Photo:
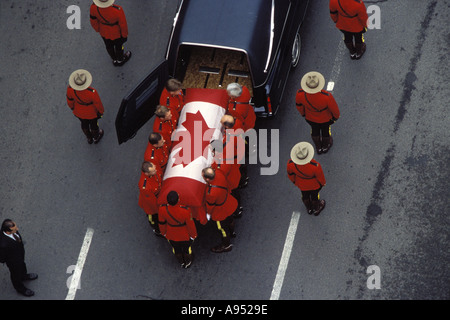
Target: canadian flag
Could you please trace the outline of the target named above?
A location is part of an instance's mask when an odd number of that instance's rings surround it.
[[[202,176],[202,170],[212,164],[213,160],[213,156],[210,148],[210,142],[221,138],[221,125],[220,120],[225,113],[228,101],[228,96],[226,90],[216,89],[187,88],[185,98],[185,105],[180,115],[177,128],[172,136],[173,146],[169,158],[163,179],[162,188],[158,197],[158,202],[162,204],[167,202],[166,198],[169,191],[175,191],[179,194],[180,204],[193,207],[201,207],[204,202],[204,198],[206,183]]]

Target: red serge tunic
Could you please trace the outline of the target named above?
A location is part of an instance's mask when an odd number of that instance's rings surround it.
[[[215,178],[207,184],[205,196],[206,206],[206,212],[211,215],[211,219],[214,221],[221,221],[225,220],[228,216],[232,215],[237,208],[238,204],[237,200],[231,194],[229,189],[227,180],[225,176],[220,170],[215,170]]]
[[[364,30],[367,26],[368,17],[365,5],[362,0],[330,0],[329,6],[331,19],[335,22],[337,28],[343,31],[358,33]]]
[[[251,97],[250,93],[247,87],[244,86],[242,87],[243,91],[241,96],[235,99],[231,98],[228,105],[228,113],[234,117],[242,121],[243,125],[243,130],[246,131],[254,128],[256,120],[256,115],[252,106],[249,104]]]
[[[185,206],[179,205],[172,206],[167,204],[159,206],[158,217],[159,225],[161,233],[169,240],[176,241],[189,241],[192,237],[194,240],[197,236],[197,232],[195,224],[192,218],[190,208]]]
[[[160,167],[164,170],[167,164],[169,156],[170,151],[169,151],[167,143],[166,143],[161,147],[156,147],[149,143],[148,144],[146,150],[144,154],[144,161],[147,161],[152,163]]]
[[[88,120],[95,119],[104,114],[104,108],[99,96],[96,90],[90,87],[87,89],[80,91],[75,90],[69,86],[67,89],[66,97],[68,106],[72,110],[74,115],[79,118]]]
[[[161,134],[169,148],[171,148],[172,144],[172,133],[176,130],[177,126],[177,120],[175,116],[173,115],[171,120],[163,120],[160,118],[156,116],[154,122],[153,128],[153,132],[157,132]]]
[[[157,174],[153,176],[148,176],[142,173],[139,181],[139,198],[138,202],[139,206],[143,209],[146,214],[151,215],[158,213],[157,197],[160,191],[162,178],[161,177],[161,171],[157,169]]]
[[[169,93],[166,88],[164,88],[161,95],[160,100],[160,105],[166,106],[167,107],[172,111],[173,117],[174,117],[178,118],[181,113],[182,109],[184,106],[184,96],[182,93],[175,95],[174,96]]]
[[[340,116],[340,112],[337,104],[332,94],[324,90],[314,94],[307,93],[301,89],[297,91],[296,98],[296,108],[305,119],[312,122],[317,123],[325,123],[331,120],[337,120]]]
[[[244,163],[245,153],[245,141],[241,134],[245,133],[239,128],[237,124],[240,123],[237,118],[235,118],[236,122],[234,127],[231,129],[226,129],[223,137],[222,146],[222,150],[215,150],[215,157],[218,161],[222,163],[239,165]]]
[[[90,22],[95,31],[99,33],[104,38],[111,40],[115,40],[121,38],[128,38],[128,28],[126,18],[123,10],[121,6],[115,5],[105,8],[99,8],[93,3],[90,8]]]
[[[315,160],[311,160],[311,162],[304,165],[295,164],[292,160],[288,160],[287,171],[289,179],[302,191],[306,191],[317,190],[324,186],[326,182],[321,165],[317,162]]]
[[[222,171],[226,178],[228,183],[229,190],[233,190],[237,188],[239,184],[241,178],[241,174],[239,169],[239,165],[222,163],[217,164],[217,162],[213,162],[211,166],[213,169]]]

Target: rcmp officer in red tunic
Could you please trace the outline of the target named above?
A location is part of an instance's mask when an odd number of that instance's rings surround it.
[[[173,115],[172,111],[165,106],[159,105],[156,108],[155,115],[156,115],[153,126],[153,132],[157,132],[161,134],[169,148],[169,150],[172,146],[172,133],[176,130],[178,121],[177,117]]]
[[[160,133],[152,132],[149,136],[146,150],[144,154],[144,161],[152,162],[158,166],[164,171],[166,167],[168,160],[170,152],[165,140]]]
[[[123,44],[127,41],[128,35],[128,26],[124,12],[121,6],[114,4],[115,0],[93,0],[93,3],[90,8],[90,23],[94,30],[100,34],[104,41],[108,53],[112,59],[115,66],[121,66],[127,62],[131,57],[131,51],[124,52],[124,48]]]
[[[139,182],[139,197],[138,204],[144,211],[148,216],[149,222],[156,236],[161,236],[158,223],[158,213],[159,207],[157,202],[157,198],[159,193],[161,189],[162,181],[162,170],[156,165],[150,162],[144,161],[141,167],[141,174]]]
[[[296,98],[296,108],[311,126],[311,136],[317,150],[318,154],[325,153],[330,149],[333,143],[333,138],[331,134],[331,125],[340,118],[340,112],[337,104],[331,93],[323,89],[325,82],[324,76],[317,72],[309,72],[302,77],[301,84],[301,89],[297,91]]]
[[[222,239],[221,244],[211,248],[211,251],[217,253],[228,252],[232,250],[231,238],[236,236],[234,229],[234,223],[235,223],[233,215],[238,206],[238,202],[231,194],[227,180],[224,174],[219,170],[215,170],[210,167],[208,167],[202,170],[202,176],[207,184],[205,195],[206,207],[206,212],[210,219],[214,221]]]
[[[167,195],[167,203],[160,206],[159,209],[159,223],[161,232],[167,239],[171,245],[174,253],[182,268],[189,268],[193,260],[192,244],[197,236],[197,232],[190,208],[179,204],[179,197],[178,193],[174,191],[170,191]]]
[[[168,108],[172,111],[172,116],[178,120],[178,118],[181,113],[182,109],[184,106],[184,94],[182,84],[179,80],[171,78],[167,81],[160,97],[160,105],[166,106]]]
[[[98,125],[98,119],[100,119],[104,113],[104,108],[97,91],[90,86],[92,83],[92,75],[87,70],[79,69],[72,73],[69,78],[69,86],[66,93],[67,103],[73,113],[81,122],[81,127],[83,132],[86,136],[89,144],[93,143],[97,144],[103,136],[104,132]]]
[[[302,196],[302,200],[309,214],[313,214],[317,216],[325,208],[325,200],[321,200],[319,197],[319,193],[323,186],[325,186],[326,182],[321,165],[317,161],[313,160],[314,153],[314,149],[312,145],[306,142],[300,142],[291,149],[291,158],[288,162],[287,167],[288,178],[301,190]]]
[[[363,35],[367,30],[368,17],[366,8],[362,0],[330,0],[329,5],[331,19],[332,19],[336,26],[344,35],[344,42],[350,53],[351,59],[360,59],[366,50],[366,46]]]
[[[234,218],[238,218],[242,217],[243,209],[241,205],[241,199],[239,186],[241,178],[241,173],[239,169],[239,165],[234,164],[230,164],[223,162],[220,158],[220,153],[217,158],[213,150],[215,158],[211,166],[215,171],[220,170],[225,176],[228,183],[229,190],[231,190],[231,194],[235,197],[238,202],[238,207],[234,213]]]
[[[248,88],[237,83],[230,83],[227,87],[227,91],[229,98],[227,113],[240,120],[243,125],[242,125],[244,132],[255,127],[256,115],[253,108],[250,104],[251,96]]]
[[[215,147],[215,153],[218,159],[219,159],[224,163],[233,164],[239,168],[241,175],[241,180],[238,188],[243,188],[247,186],[249,180],[246,159],[246,142],[242,135],[243,133],[243,125],[239,118],[234,117],[229,114],[225,114],[221,119],[223,142],[219,149],[217,140],[213,143]]]

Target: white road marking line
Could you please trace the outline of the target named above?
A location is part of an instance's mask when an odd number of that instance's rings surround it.
[[[338,80],[341,68],[342,60],[343,60],[345,47],[343,41],[340,41],[338,47],[335,58],[333,66],[332,71],[329,77],[329,81],[327,87],[327,91],[333,91],[334,87]]]
[[[270,299],[271,300],[278,300],[279,298],[284,279],[290,257],[297,228],[300,216],[300,212],[294,211],[291,219],[282,255],[278,269]]]
[[[83,243],[74,272],[72,276],[71,282],[68,293],[65,300],[74,300],[78,286],[80,281],[81,275],[86,259],[92,239],[94,232],[93,228],[88,228],[84,239]]]

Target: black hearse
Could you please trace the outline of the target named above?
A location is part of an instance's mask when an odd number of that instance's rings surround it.
[[[164,85],[169,76],[182,80],[184,88],[226,88],[228,83],[237,82],[248,87],[252,95],[251,101],[257,115],[261,117],[272,117],[278,110],[290,69],[298,64],[300,53],[300,27],[306,12],[308,0],[181,0],[176,14],[164,61],[155,69],[134,89],[123,100],[116,119],[116,127],[119,144],[133,137],[140,128],[152,117]]]

